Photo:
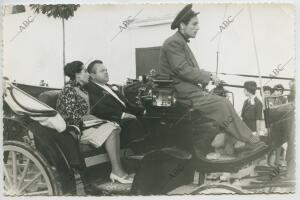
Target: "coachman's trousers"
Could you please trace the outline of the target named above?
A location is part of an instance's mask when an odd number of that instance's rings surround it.
[[[251,130],[247,126],[238,115],[230,101],[224,97],[219,96],[211,94],[204,92],[199,93],[190,95],[191,104],[192,108],[197,110],[204,116],[215,121],[219,126],[220,130],[233,136],[238,140],[248,143],[255,143],[259,141],[259,138],[253,135]]]

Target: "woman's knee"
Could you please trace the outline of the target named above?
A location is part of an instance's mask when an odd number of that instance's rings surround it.
[[[111,130],[112,130],[112,134],[120,134],[121,133],[121,129],[120,125],[114,122],[108,122],[107,126],[108,124]]]
[[[120,137],[121,129],[114,129],[111,134],[111,137],[114,138]]]

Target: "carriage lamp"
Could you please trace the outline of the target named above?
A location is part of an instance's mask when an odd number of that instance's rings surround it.
[[[175,104],[176,101],[175,96],[173,89],[168,87],[166,88],[159,88],[159,87],[152,90],[152,104],[153,106],[162,107],[170,107]]]
[[[138,79],[141,83],[143,80],[143,76],[139,75],[138,78]]]

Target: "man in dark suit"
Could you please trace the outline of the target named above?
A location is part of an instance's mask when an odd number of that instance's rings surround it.
[[[229,100],[225,98],[207,93],[203,89],[203,85],[205,85],[212,81],[217,85],[220,81],[216,76],[204,70],[199,68],[198,64],[188,44],[190,38],[195,38],[199,28],[197,14],[191,9],[193,4],[189,4],[182,9],[171,24],[171,30],[178,29],[178,31],[164,42],[161,49],[159,61],[159,67],[161,73],[172,77],[178,101],[188,104],[195,109],[201,112],[206,117],[215,121],[224,132],[230,134],[239,141],[242,141],[244,145],[240,145],[242,142],[236,143],[238,147],[243,146],[247,146],[247,149],[255,149],[260,148],[264,145],[257,136],[252,135],[252,131],[247,126],[240,118],[237,114]]]
[[[116,89],[107,84],[109,80],[109,76],[106,68],[102,61],[96,60],[91,62],[87,68],[87,70],[90,74],[91,80],[86,86],[86,88],[89,94],[90,108],[91,113],[99,118],[117,122],[121,126],[122,130],[121,137],[121,143],[126,145],[130,142],[141,139],[145,136],[145,131],[141,124],[133,113],[137,113],[139,112],[138,108],[133,107],[127,99]],[[136,146],[132,146],[133,150],[139,151]]]

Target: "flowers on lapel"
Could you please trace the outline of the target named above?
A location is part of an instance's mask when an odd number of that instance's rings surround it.
[[[114,85],[110,88],[114,91],[119,91],[119,88],[116,86]]]

